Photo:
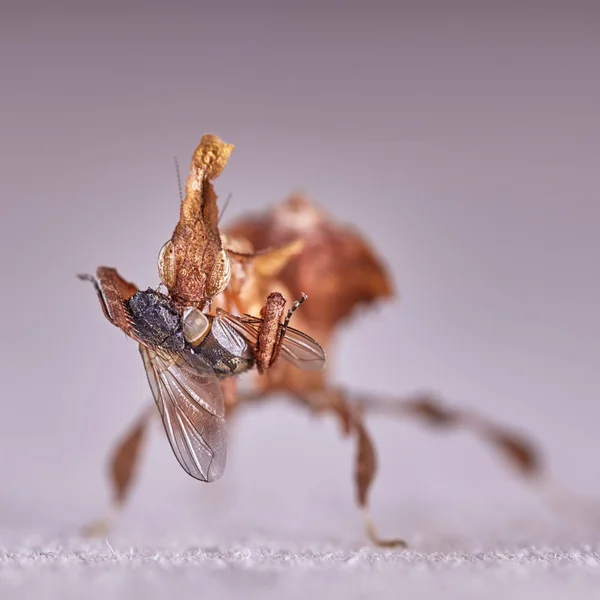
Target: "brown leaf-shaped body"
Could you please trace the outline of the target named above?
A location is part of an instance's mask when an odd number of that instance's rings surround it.
[[[311,327],[310,333],[315,330],[331,334],[340,321],[349,316],[358,305],[370,303],[378,299],[392,296],[394,292],[385,268],[364,238],[351,228],[337,223],[303,196],[295,196],[259,216],[250,216],[235,223],[227,229],[228,236],[239,236],[248,240],[257,251],[270,247],[277,247],[301,238],[305,244],[302,251],[291,257],[276,277],[290,292],[292,298],[298,298],[304,291],[309,299],[302,308],[302,317]]]
[[[277,205],[268,212],[242,219],[227,228],[227,238],[241,245],[245,239],[257,252],[286,245],[294,251],[288,253],[275,269],[261,269],[259,263],[255,260],[246,265],[246,280],[241,296],[244,310],[251,313],[264,303],[266,295],[276,290],[293,301],[306,292],[308,299],[294,315],[292,325],[314,338],[329,352],[337,327],[361,305],[368,305],[376,301],[393,296],[393,289],[385,268],[368,244],[354,229],[338,223],[304,197],[295,196]],[[262,389],[282,389],[300,394],[324,388],[326,372],[303,372],[282,361],[278,362],[255,382]]]

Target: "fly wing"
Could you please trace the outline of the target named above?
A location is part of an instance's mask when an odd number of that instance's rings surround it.
[[[292,364],[302,370],[317,371],[324,368],[326,361],[326,356],[322,347],[312,338],[306,334],[291,327],[287,327],[280,348],[280,355]],[[254,347],[257,342],[259,329],[263,319],[247,315],[240,317],[218,309],[215,319],[223,328],[232,330],[235,334],[244,336]],[[280,332],[284,326],[280,324]]]
[[[175,353],[157,349],[153,349],[140,345],[140,350],[152,392],[160,413],[170,445],[181,466],[193,478],[206,482],[215,481],[222,476],[226,462],[226,430],[224,416],[224,402],[220,385],[211,367],[199,356],[188,350],[181,353]]]

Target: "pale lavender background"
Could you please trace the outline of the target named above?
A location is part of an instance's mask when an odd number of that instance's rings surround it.
[[[176,222],[178,199],[172,156],[177,153],[184,169],[202,132],[214,132],[237,147],[217,187],[222,198],[234,194],[227,218],[267,206],[299,188],[336,215],[359,226],[386,258],[403,297],[356,321],[343,335],[334,378],[348,385],[393,394],[422,389],[439,390],[450,402],[470,407],[531,432],[543,443],[555,474],[584,493],[600,493],[597,469],[600,386],[599,180],[600,130],[600,12],[594,3],[472,3],[425,3],[409,8],[403,3],[275,8],[248,4],[218,8],[212,3],[127,3],[84,7],[73,5],[3,7],[0,22],[0,161],[2,310],[1,315],[0,524],[18,530],[69,530],[102,510],[107,500],[103,471],[106,450],[150,396],[135,345],[105,322],[91,289],[73,275],[111,264],[140,285],[156,285],[155,255]],[[333,422],[313,420],[298,409],[272,405],[245,414],[235,429],[227,477],[215,486],[201,486],[183,475],[156,427],[140,485],[121,528],[151,526],[183,535],[265,532],[267,536],[363,541],[361,524],[352,502],[350,448],[340,440]],[[420,523],[461,534],[450,515],[467,507],[484,521],[512,502],[518,514],[534,498],[467,435],[434,436],[419,427],[372,420],[381,453],[382,475],[373,497],[378,522],[390,532],[416,535]]]

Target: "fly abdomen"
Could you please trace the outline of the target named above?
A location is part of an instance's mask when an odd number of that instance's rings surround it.
[[[199,344],[194,346],[190,345],[194,353],[202,357],[213,369],[217,377],[220,379],[240,374],[251,369],[254,365],[254,354],[248,347],[242,351],[233,352],[223,345],[219,340],[220,336],[218,331],[219,327],[217,320],[212,320],[210,330]]]

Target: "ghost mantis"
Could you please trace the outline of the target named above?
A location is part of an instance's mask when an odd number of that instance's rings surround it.
[[[186,472],[201,481],[212,481],[221,476],[224,468],[224,424],[242,407],[284,395],[311,412],[336,418],[342,434],[355,442],[354,481],[357,503],[364,516],[367,536],[373,544],[386,547],[405,547],[403,539],[385,539],[377,533],[369,508],[369,496],[377,470],[377,454],[364,417],[371,412],[418,420],[438,428],[464,428],[491,446],[524,477],[538,482],[544,474],[542,460],[533,445],[524,437],[471,412],[446,406],[429,394],[387,399],[354,393],[331,383],[328,370],[322,368],[345,321],[376,303],[393,298],[394,289],[382,260],[358,231],[336,221],[304,197],[294,196],[259,215],[249,216],[220,231],[219,211],[213,183],[227,163],[234,147],[206,134],[194,152],[176,227],[158,254],[158,270],[165,293],[150,289],[142,292],[111,268],[99,267],[96,278],[83,276],[94,283],[106,317],[138,343],[158,409],[146,409],[118,443],[109,461],[113,513],[126,502],[136,475],[151,417],[160,414],[175,455]],[[249,389],[239,389],[235,375],[256,366]],[[89,534],[106,530],[110,515],[86,529]],[[185,424],[174,428],[177,419],[188,418],[195,426],[186,430]],[[198,399],[198,379],[209,393]],[[177,411],[177,403],[190,405],[181,418]],[[180,393],[186,399],[167,401],[162,397]],[[286,298],[299,298],[286,312]],[[185,435],[195,431],[198,439],[190,441]],[[227,349],[228,356],[208,354]],[[294,314],[294,330],[289,326]]]

